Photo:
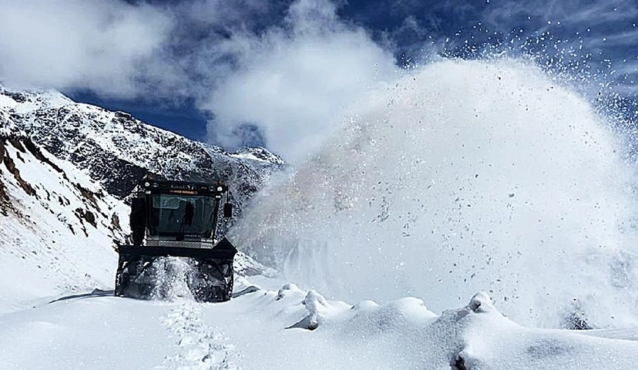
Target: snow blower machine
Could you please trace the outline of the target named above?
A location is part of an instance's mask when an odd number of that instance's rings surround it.
[[[120,245],[118,249],[119,259],[116,276],[115,295],[141,299],[164,298],[160,288],[165,280],[174,278],[165,259],[169,257],[175,257],[188,267],[182,274],[189,290],[195,300],[202,302],[218,302],[230,300],[232,294],[234,274],[233,260],[237,250],[225,237],[218,242],[216,235],[220,211],[227,218],[232,216],[232,206],[228,198],[228,187],[220,182],[212,184],[189,182],[155,180],[147,176],[141,183],[136,197],[132,200],[130,220],[132,235],[132,245]],[[225,204],[221,204],[225,197]]]

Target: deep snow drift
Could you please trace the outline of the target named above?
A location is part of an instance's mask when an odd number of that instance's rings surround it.
[[[590,103],[551,79],[534,66],[503,60],[499,61],[446,61],[426,66],[384,90],[371,95],[366,103],[353,107],[345,128],[313,159],[301,166],[287,182],[265,191],[232,236],[236,245],[251,246],[251,254],[280,268],[286,278],[340,299],[392,299],[405,296],[422,297],[435,312],[459,305],[478,290],[489,291],[501,311],[521,324],[549,327],[569,326],[569,317],[582,316],[594,327],[624,326],[637,323],[638,276],[632,190],[634,175],[626,162],[621,139],[612,132],[610,122],[595,113]]]
[[[189,369],[193,370],[232,369],[464,369],[631,369],[638,355],[637,332],[630,330],[620,332],[592,331],[597,337],[580,332],[523,328],[501,315],[484,292],[477,294],[469,303],[435,316],[419,298],[405,298],[379,305],[368,300],[352,306],[343,302],[327,300],[315,291],[303,291],[290,283],[276,291],[259,289],[239,278],[236,297],[228,303],[200,304],[188,299],[178,299],[173,302],[150,302],[94,294],[72,297],[30,310],[0,316],[0,361],[4,370],[33,369],[59,370],[74,369]]]

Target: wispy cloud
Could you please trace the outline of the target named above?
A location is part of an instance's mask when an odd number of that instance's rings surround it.
[[[638,28],[633,29],[633,30],[616,33],[609,35],[599,36],[595,38],[588,39],[587,42],[588,46],[593,47],[604,48],[609,47],[620,46],[637,47],[638,35]]]
[[[599,2],[584,0],[569,1],[553,0],[543,0],[533,1],[529,0],[517,1],[504,1],[494,0],[484,10],[481,16],[483,20],[488,22],[495,28],[511,27],[514,23],[520,24],[518,20],[528,18],[532,21],[551,22],[560,22],[565,25],[575,26],[583,28],[592,27],[603,24],[607,25],[611,22],[636,19],[638,12],[633,1],[621,0],[614,0]]]

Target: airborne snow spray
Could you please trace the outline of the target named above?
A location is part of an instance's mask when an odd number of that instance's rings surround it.
[[[298,167],[292,179],[257,200],[254,208],[235,231],[235,240],[257,257],[273,264],[291,281],[312,287],[334,298],[353,301],[364,299],[386,300],[404,296],[419,296],[434,311],[458,307],[480,289],[490,293],[501,311],[522,324],[556,327],[575,309],[596,326],[617,326],[637,323],[638,271],[636,232],[632,222],[635,205],[632,185],[636,179],[625,160],[624,146],[606,118],[597,115],[590,104],[578,94],[549,79],[542,71],[523,62],[503,61],[445,61],[425,66],[351,109],[346,127],[313,159]]]

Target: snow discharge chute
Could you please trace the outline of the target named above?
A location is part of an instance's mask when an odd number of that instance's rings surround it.
[[[287,278],[340,299],[392,299],[408,295],[420,297],[435,311],[455,306],[479,290],[490,292],[500,310],[513,319],[527,325],[558,327],[576,312],[595,326],[614,326],[636,323],[638,294],[638,261],[632,187],[635,181],[621,142],[606,119],[598,115],[584,98],[548,78],[540,69],[520,62],[502,61],[445,61],[425,66],[351,109],[350,123],[313,159],[299,167],[290,181],[264,193],[234,231],[232,239],[246,246],[252,255],[279,268]]]
[[[119,245],[119,259],[116,281],[115,295],[138,298],[165,297],[170,293],[162,290],[171,284],[165,280],[184,278],[193,298],[199,301],[209,302],[226,301],[231,298],[233,285],[233,260],[237,250],[225,237],[218,242],[216,235],[221,200],[228,190],[225,185],[153,180],[142,181],[142,191],[132,200],[131,221],[133,236],[133,245]],[[165,261],[165,257],[185,257],[187,269],[180,262],[172,263]],[[231,217],[232,205],[227,202],[223,208],[224,217]],[[176,274],[171,274],[171,270],[175,270]],[[175,268],[176,263],[182,267]]]

